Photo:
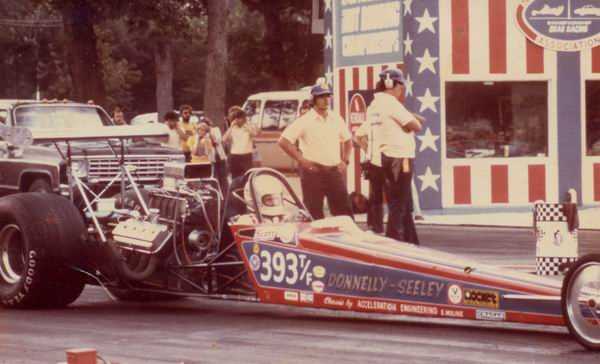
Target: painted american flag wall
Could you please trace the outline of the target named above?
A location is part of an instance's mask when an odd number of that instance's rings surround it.
[[[534,44],[523,35],[516,24],[515,15],[519,0],[441,0],[440,5],[440,41],[441,47],[440,66],[443,81],[514,81],[525,80],[548,81],[557,74],[556,53],[542,48]],[[557,144],[552,142],[557,140],[557,113],[549,109],[548,118],[548,157],[480,158],[450,159],[443,157],[442,178],[443,206],[453,206],[525,205],[536,200],[556,200],[558,196]],[[556,82],[549,82],[548,105],[556,105]],[[444,86],[441,99],[442,118],[445,119],[446,104]],[[445,138],[441,149],[445,151]],[[445,136],[445,124],[441,133]]]
[[[538,199],[553,201],[560,200],[568,188],[576,188],[583,203],[600,203],[600,157],[588,157],[585,153],[585,80],[600,80],[600,47],[578,53],[553,52],[535,45],[522,34],[516,22],[516,13],[520,0],[403,0],[404,34],[404,60],[390,64],[367,64],[348,67],[335,67],[333,54],[329,65],[334,88],[334,108],[344,116],[348,114],[348,91],[373,89],[378,74],[384,67],[402,67],[409,78],[406,103],[410,110],[423,113],[429,119],[424,131],[417,136],[417,155],[416,180],[423,208],[466,206],[512,206],[527,205]],[[455,81],[517,81],[521,80],[544,81],[548,83],[548,155],[542,157],[449,159],[445,157],[445,83]],[[359,183],[355,176],[356,166],[349,169],[349,190],[367,190],[364,181]],[[336,21],[329,11],[330,24]],[[326,0],[334,7],[338,1]]]

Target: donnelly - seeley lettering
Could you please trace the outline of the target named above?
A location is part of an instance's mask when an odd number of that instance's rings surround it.
[[[338,273],[330,273],[327,282],[327,287],[342,290],[350,291],[369,292],[369,293],[376,292],[382,292],[386,286],[388,279],[380,276],[357,275]]]
[[[396,287],[398,292],[402,295],[412,296],[427,297],[438,297],[441,293],[445,286],[445,283],[441,282],[434,281],[420,280],[410,280],[407,279],[399,281]]]

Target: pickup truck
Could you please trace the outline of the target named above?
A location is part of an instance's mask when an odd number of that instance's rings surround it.
[[[70,142],[70,148],[64,143],[50,144],[33,141],[32,145],[6,153],[0,153],[0,196],[20,192],[44,192],[59,193],[65,190],[67,182],[65,165],[63,156],[69,151],[81,177],[86,179],[93,190],[98,191],[104,189],[119,171],[118,149],[122,147],[117,140]],[[69,102],[47,102],[11,100],[0,103],[3,117],[0,121],[10,128],[25,127],[31,130],[42,129],[78,129],[83,130],[103,125],[118,127],[100,106]],[[135,166],[134,178],[139,185],[159,185],[163,176],[165,162],[184,162],[184,156],[180,151],[165,147],[156,142],[129,140],[124,146],[126,163]],[[112,186],[118,190],[120,183],[118,178]]]

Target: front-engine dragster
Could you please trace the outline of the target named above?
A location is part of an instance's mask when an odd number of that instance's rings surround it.
[[[348,217],[335,217],[314,221],[284,176],[275,170],[265,168],[251,169],[243,178],[233,181],[229,190],[222,192],[209,164],[167,164],[162,186],[141,188],[136,182],[136,169],[120,157],[118,178],[123,191],[117,196],[106,196],[87,187],[86,176],[71,159],[67,149],[65,158],[69,179],[66,194],[18,193],[0,199],[0,302],[7,308],[64,307],[76,300],[86,284],[101,285],[112,296],[122,300],[149,301],[187,296],[245,300],[305,307],[443,318],[556,325],[565,325],[576,340],[589,349],[600,350],[600,253],[583,257],[570,267],[563,281],[542,277],[483,264],[449,254],[393,240],[363,231]],[[59,130],[42,137],[50,141],[69,143],[75,140],[101,138],[112,141],[114,153],[122,155],[124,140],[134,137],[161,137],[166,131],[106,127],[81,136]],[[28,139],[26,130],[17,135],[4,135],[1,150],[12,151]]]

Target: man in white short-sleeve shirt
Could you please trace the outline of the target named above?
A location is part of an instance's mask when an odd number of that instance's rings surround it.
[[[384,232],[383,215],[384,176],[381,161],[382,124],[379,109],[368,106],[366,121],[355,131],[355,139],[357,143],[365,153],[366,159],[361,165],[365,177],[369,182],[369,191],[367,217],[367,227],[374,232],[379,234]]]
[[[323,203],[325,196],[333,215],[347,215],[352,216],[347,190],[344,178],[351,149],[351,136],[344,121],[340,116],[329,109],[331,92],[326,83],[322,82],[312,87],[311,92],[313,99],[313,108],[300,117],[285,129],[279,141],[280,148],[298,162],[304,203],[314,219],[324,218]],[[295,147],[296,142],[299,146],[299,150]]]
[[[386,236],[415,244],[419,244],[412,213],[413,207],[411,185],[414,167],[415,149],[415,140],[414,133],[421,130],[424,119],[408,111],[401,102],[404,95],[404,77],[401,71],[397,69],[388,69],[380,73],[380,79],[376,87],[378,92],[374,100],[369,107],[371,113],[378,116],[381,121],[381,159],[388,199],[388,222],[386,230]]]

